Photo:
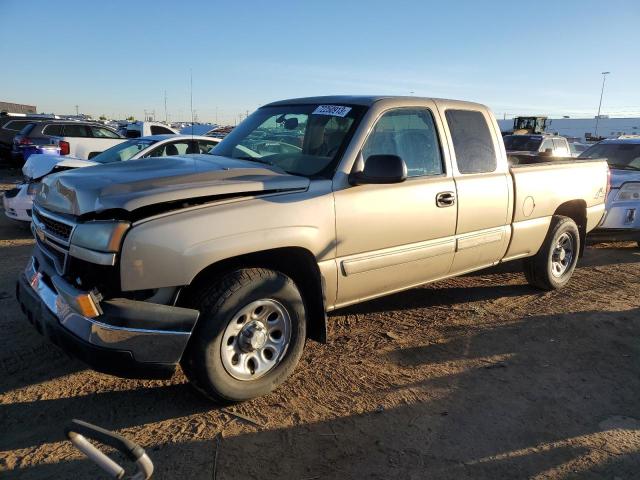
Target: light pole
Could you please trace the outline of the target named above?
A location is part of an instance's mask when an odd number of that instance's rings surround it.
[[[602,72],[603,79],[601,93],[600,99],[597,116],[596,119],[596,123],[594,136],[597,137],[599,118],[600,120],[600,115],[603,96],[606,78],[607,75],[611,73],[611,72],[606,71],[608,72]]]

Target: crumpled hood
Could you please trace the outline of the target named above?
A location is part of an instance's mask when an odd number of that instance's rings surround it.
[[[640,182],[640,171],[634,172],[636,171],[629,170],[611,169],[611,188],[619,188],[623,183],[632,182]]]
[[[239,194],[252,195],[263,192],[299,191],[308,188],[309,179],[285,173],[277,168],[249,161],[210,155],[190,155],[184,156],[158,157],[77,169],[49,175],[43,179],[41,188],[35,200],[36,205],[58,213],[80,215],[114,209],[122,209],[130,212],[143,207],[182,200]]]
[[[55,167],[71,168],[75,168],[98,165],[98,163],[88,160],[80,159],[75,157],[44,154],[31,154],[21,169],[25,177],[36,180],[52,172]]]

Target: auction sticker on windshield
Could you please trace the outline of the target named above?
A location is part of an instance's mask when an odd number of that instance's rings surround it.
[[[344,117],[351,111],[351,107],[331,105],[319,105],[311,114],[324,115],[328,115],[333,116]]]

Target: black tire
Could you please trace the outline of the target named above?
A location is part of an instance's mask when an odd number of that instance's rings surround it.
[[[550,228],[540,249],[537,254],[524,260],[524,274],[529,284],[540,289],[549,291],[564,287],[570,279],[575,269],[580,251],[580,236],[577,225],[571,218],[557,215],[552,217]],[[559,239],[566,234],[571,238],[573,252],[571,259],[567,264],[566,269],[560,275],[554,274],[553,269],[554,251]]]
[[[192,304],[201,311],[200,316],[181,362],[182,368],[192,385],[206,396],[218,402],[225,403],[243,401],[267,394],[273,390],[292,374],[303,352],[306,335],[306,314],[304,302],[300,293],[294,282],[287,276],[282,273],[262,268],[239,269],[227,274],[211,285],[202,287],[194,293]],[[253,302],[263,299],[274,300],[286,309],[290,319],[291,329],[290,339],[281,359],[274,367],[261,377],[254,380],[239,380],[230,374],[223,363],[221,346],[225,330],[238,312]]]

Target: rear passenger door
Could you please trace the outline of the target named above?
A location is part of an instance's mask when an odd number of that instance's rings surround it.
[[[499,155],[504,147],[499,144],[500,140],[492,118],[484,109],[458,108],[455,103],[448,107],[445,102],[444,115],[452,149],[453,166],[458,202],[458,217],[456,229],[456,249],[451,274],[457,274],[495,264],[502,258],[506,250],[510,236],[510,221],[512,197],[512,188],[511,179],[506,162],[498,162]]]
[[[456,217],[455,187],[452,175],[447,169],[440,139],[443,135],[434,119],[435,109],[434,107],[408,107],[388,109],[379,115],[362,147],[361,154],[363,164],[372,155],[396,155],[401,157],[407,165],[408,177],[403,183],[358,185],[335,191],[337,259],[338,265],[338,305],[350,303],[437,279],[447,274],[453,260]],[[449,196],[438,204],[438,198]]]

